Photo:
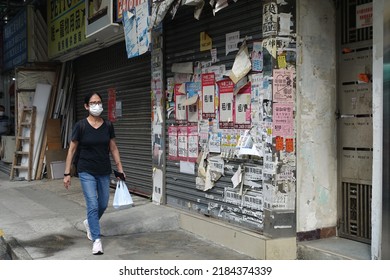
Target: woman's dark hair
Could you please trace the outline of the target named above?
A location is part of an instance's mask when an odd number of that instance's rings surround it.
[[[102,102],[102,98],[100,94],[96,92],[92,92],[87,94],[86,95],[84,99],[84,103],[85,105],[89,105],[89,102],[92,96],[94,95],[98,95]]]

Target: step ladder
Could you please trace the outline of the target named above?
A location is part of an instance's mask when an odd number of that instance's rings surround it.
[[[23,107],[17,131],[15,147],[15,153],[10,174],[10,180],[18,179],[19,180],[23,180],[27,179],[28,181],[32,181],[32,166],[33,158],[34,138],[35,130],[36,110],[36,106],[30,107]],[[25,173],[28,177],[21,176],[21,172]]]

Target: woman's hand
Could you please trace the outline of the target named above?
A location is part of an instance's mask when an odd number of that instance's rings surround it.
[[[64,175],[63,183],[64,181],[64,186],[66,189],[70,189],[69,188],[71,185],[71,176],[69,175],[65,176]]]

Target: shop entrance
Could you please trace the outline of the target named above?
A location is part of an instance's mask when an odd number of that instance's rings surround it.
[[[373,29],[371,24],[359,16],[372,13],[372,1],[340,0],[338,30],[340,30],[338,44],[339,60],[338,71],[338,110],[337,114],[338,138],[338,156],[339,162],[338,190],[339,236],[366,243],[371,243],[371,209],[372,187],[373,132],[372,91],[372,39]]]

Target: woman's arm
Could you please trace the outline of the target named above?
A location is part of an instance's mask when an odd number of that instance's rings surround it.
[[[70,175],[72,162],[74,155],[77,149],[78,143],[77,141],[71,141],[70,146],[69,146],[66,160],[65,164],[64,179],[64,186],[67,190],[70,187],[71,183],[70,179],[71,177]]]
[[[116,144],[115,138],[112,138],[110,141],[109,145],[111,154],[116,165],[117,169],[118,172],[123,173],[123,168],[121,163],[120,156],[118,148]]]

